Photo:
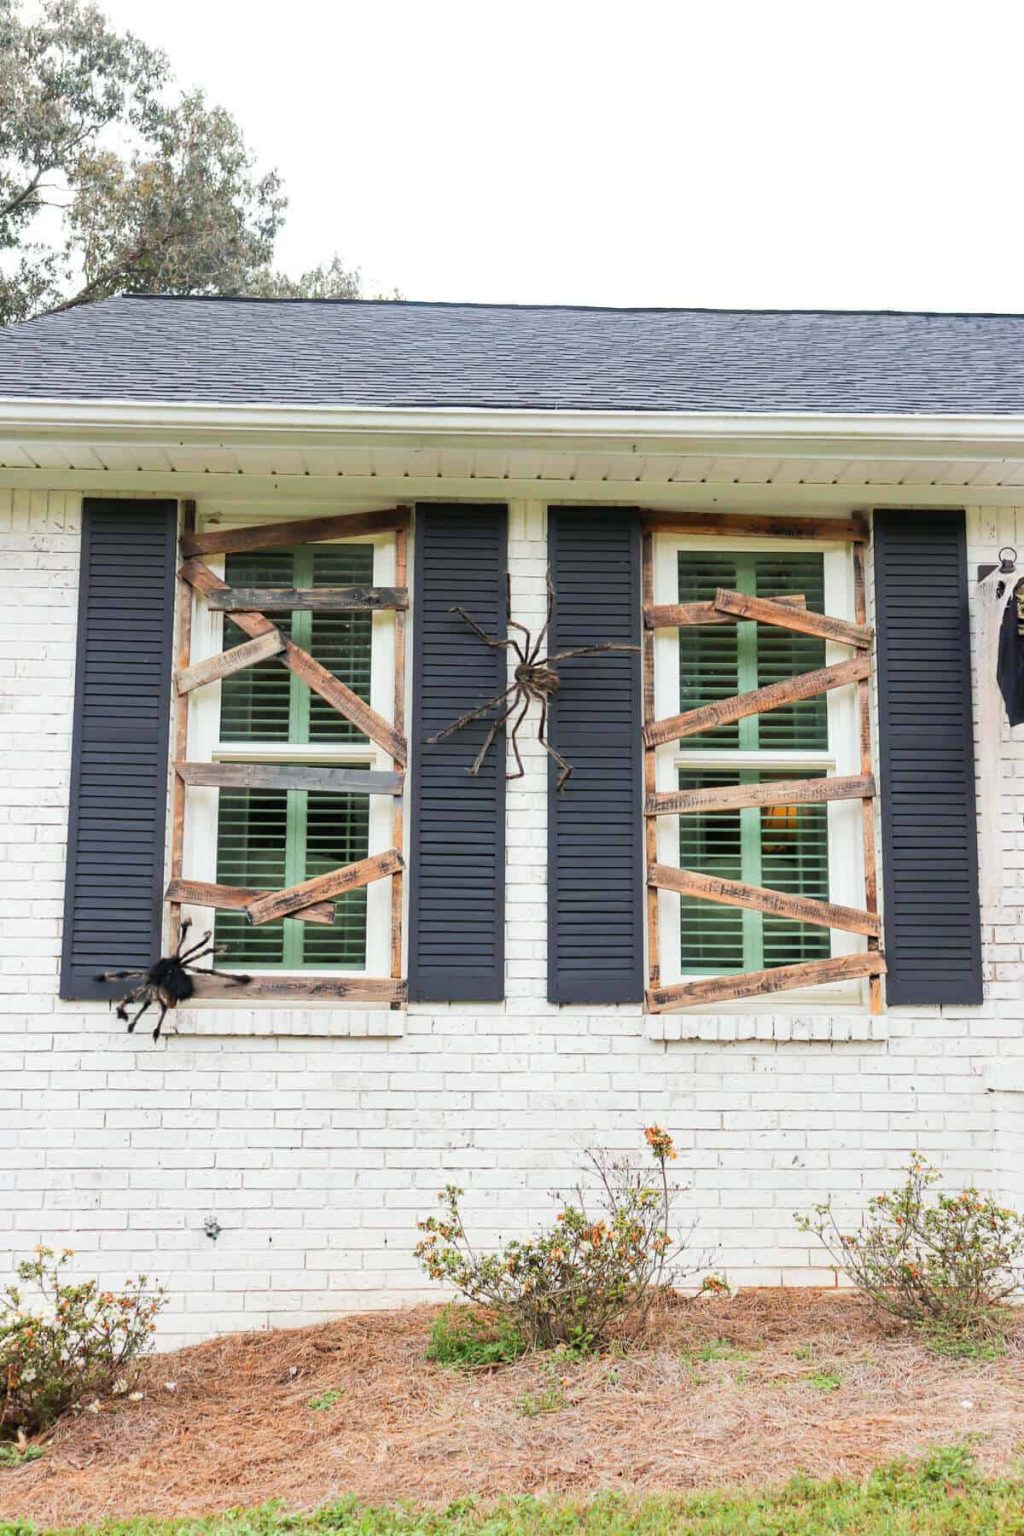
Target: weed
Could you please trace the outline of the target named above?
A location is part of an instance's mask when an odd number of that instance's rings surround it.
[[[0,1469],[13,1469],[34,1461],[41,1459],[44,1453],[41,1447],[29,1444],[8,1443],[0,1443]]]
[[[828,1393],[839,1390],[842,1384],[842,1378],[837,1372],[828,1370],[820,1370],[808,1377],[809,1384],[816,1390]]]
[[[463,1370],[491,1369],[511,1362],[524,1353],[526,1346],[518,1331],[506,1320],[467,1306],[449,1304],[432,1323],[426,1358],[444,1367]]]
[[[344,1395],[343,1390],[333,1388],[326,1390],[320,1394],[309,1399],[306,1405],[309,1409],[316,1411],[326,1411],[335,1407],[342,1399]]]

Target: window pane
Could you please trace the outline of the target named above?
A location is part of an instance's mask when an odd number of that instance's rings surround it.
[[[286,883],[287,791],[273,790],[220,789],[219,794],[217,881],[224,884],[270,890],[282,888]],[[218,944],[228,944],[230,953],[219,962],[230,968],[241,966],[280,966],[283,962],[283,922],[251,927],[244,911],[216,911],[214,936]]]
[[[680,816],[680,866],[702,873],[822,900],[829,899],[827,809],[824,805],[784,805]],[[831,953],[829,929],[685,896],[681,898],[682,972],[711,974],[756,970],[827,957]],[[759,772],[679,773],[679,786],[684,789],[784,780],[788,777],[823,776],[768,770]]]
[[[683,627],[679,632],[680,706],[682,712],[777,682],[825,665],[825,641],[772,626],[743,621],[733,624]],[[680,602],[711,601],[720,586],[771,599],[802,592],[810,610],[824,611],[824,559],[821,553],[782,552],[722,554],[718,552],[681,551],[678,557]],[[687,750],[823,749],[827,747],[827,707],[824,696],[686,738]]]
[[[221,686],[221,716],[220,739],[224,741],[254,741],[287,742],[289,737],[291,702],[291,675],[274,657],[224,679]],[[225,562],[225,578],[230,586],[292,586],[294,574],[293,557],[291,551],[259,551],[246,553],[227,554]],[[225,617],[224,628],[224,649],[232,648],[248,638]],[[279,615],[273,620],[284,633],[290,633],[289,615]]]
[[[221,740],[305,743],[365,740],[360,731],[273,658],[223,680],[221,691]],[[373,577],[373,546],[367,542],[338,545],[307,546],[294,550],[243,552],[226,555],[225,578],[230,586],[326,586],[371,585]],[[274,624],[367,702],[370,698],[372,614],[330,614],[305,611],[273,616]],[[245,637],[226,619],[224,630],[224,648],[233,647]]]
[[[313,613],[311,618],[309,647],[313,656],[364,700],[370,699],[372,617],[370,613],[343,614]],[[371,585],[373,578],[373,545],[363,544],[312,547],[312,586]],[[365,739],[358,730],[320,697],[314,694],[310,698],[309,740],[313,742]]]
[[[307,794],[305,879],[366,858],[368,850],[369,797],[311,792]],[[302,924],[303,964],[321,969],[333,966],[363,967],[365,963],[367,889],[363,888],[346,894],[335,903],[336,917],[334,927]]]

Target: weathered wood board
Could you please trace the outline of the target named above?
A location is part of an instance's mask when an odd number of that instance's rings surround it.
[[[176,670],[175,682],[178,694],[185,694],[211,682],[223,679],[284,651],[286,639],[273,627],[270,631],[195,664]]]
[[[184,557],[208,555],[289,546],[310,542],[356,537],[408,527],[410,519],[409,508],[398,507],[374,512],[336,515],[271,524],[252,525],[238,528],[213,530],[200,534],[184,531],[180,539],[180,548]]]
[[[883,974],[887,968],[884,956],[879,951],[831,958],[762,971],[710,978],[649,989],[647,996],[647,1007],[650,1012],[663,1012],[685,1007],[708,1006],[749,996],[768,995],[788,990]]]
[[[320,976],[282,977],[271,975],[253,975],[245,986],[233,983],[229,974],[213,972],[195,978],[197,998],[207,999],[224,998],[244,1007],[249,1001],[312,1002],[347,1002],[376,1004],[388,1006],[405,1002],[407,985],[401,979],[354,976]]]
[[[391,849],[257,899],[246,908],[250,923],[256,926],[278,919],[318,901],[337,898],[349,891],[362,887],[387,876],[404,867],[402,856],[397,849]]]
[[[167,900],[182,904],[244,911],[254,900],[273,893],[260,889],[243,888],[207,882],[172,879],[169,883],[165,894]],[[332,925],[335,921],[335,908],[332,902],[320,902],[305,907],[290,914],[293,919],[323,925]]]
[[[647,745],[654,746],[674,741],[733,722],[751,715],[767,712],[867,678],[870,673],[870,659],[862,654],[848,661],[814,671],[655,722],[645,727],[644,738]]]
[[[644,624],[646,629],[674,628],[734,623],[735,619],[732,615],[718,610],[713,601],[657,605],[652,603],[644,606]],[[806,607],[805,595],[795,594],[778,598],[778,603],[785,607]]]
[[[715,610],[735,620],[752,620],[861,649],[869,649],[873,642],[873,631],[868,627],[811,611],[791,609],[787,604],[720,588],[714,600]]]
[[[761,911],[769,915],[877,937],[880,931],[880,923],[876,914],[831,903],[656,863],[648,868],[648,883],[683,894],[723,904]]]
[[[211,594],[208,600],[210,608],[217,611],[254,611],[266,613],[277,613],[297,611],[334,612],[367,612],[406,609],[408,605],[408,591],[404,587],[352,586],[343,587],[297,588],[262,587],[230,588]]]
[[[404,773],[314,765],[255,764],[257,763],[176,763],[175,770],[187,784],[205,787],[238,788],[292,789],[348,793],[398,795],[402,793]]]
[[[754,807],[771,807],[805,803],[812,804],[869,797],[875,795],[875,780],[869,772],[861,775],[773,782],[745,785],[739,784],[703,789],[656,793],[647,797],[644,814],[649,817],[667,814],[690,814],[736,810]]]

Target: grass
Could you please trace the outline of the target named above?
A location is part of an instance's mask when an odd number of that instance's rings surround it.
[[[940,1448],[921,1464],[896,1463],[879,1470],[862,1483],[834,1480],[820,1483],[801,1477],[780,1488],[760,1491],[727,1490],[684,1496],[663,1496],[632,1500],[617,1494],[604,1494],[587,1503],[521,1498],[483,1506],[466,1499],[437,1512],[406,1506],[370,1507],[346,1500],[313,1514],[290,1514],[273,1505],[206,1518],[165,1522],[146,1518],[76,1529],[75,1536],[192,1536],[396,1536],[839,1536],[1021,1536],[1024,1531],[1024,1479],[982,1480],[966,1447]],[[25,1524],[0,1524],[0,1536],[59,1536]]]
[[[326,1411],[335,1407],[344,1397],[344,1392],[339,1389],[328,1389],[320,1394],[309,1399],[307,1403],[308,1408],[315,1411]]]
[[[444,1367],[461,1370],[489,1370],[511,1362],[526,1352],[526,1343],[509,1323],[501,1319],[492,1319],[475,1308],[449,1303],[432,1323],[426,1355],[428,1359]]]

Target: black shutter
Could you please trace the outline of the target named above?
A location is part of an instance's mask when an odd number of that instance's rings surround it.
[[[409,948],[409,996],[415,1001],[500,1001],[504,994],[505,734],[500,733],[476,778],[467,773],[489,728],[490,718],[476,722],[433,747],[426,739],[507,686],[506,650],[487,647],[450,608],[463,606],[490,635],[507,635],[507,510],[504,506],[428,505],[417,507],[414,576],[414,649]]]
[[[170,717],[177,503],[173,501],[85,500],[83,514],[65,906],[60,996],[67,999],[94,999],[113,996],[119,988],[94,981],[98,970],[147,967],[159,956],[161,939]]]
[[[874,518],[885,950],[888,962],[887,999],[892,1005],[973,1004],[982,1002],[981,957],[965,525],[963,512],[899,510],[878,511]]]
[[[644,988],[642,798],[642,701],[640,653],[613,653],[560,664],[561,687],[552,706],[551,742],[575,770],[561,793],[556,790],[557,768],[552,762],[549,780],[549,918],[548,997],[555,1004],[641,1002]],[[549,508],[549,557],[556,598],[549,653],[603,641],[639,643],[641,615],[639,518],[631,508],[571,509]]]

